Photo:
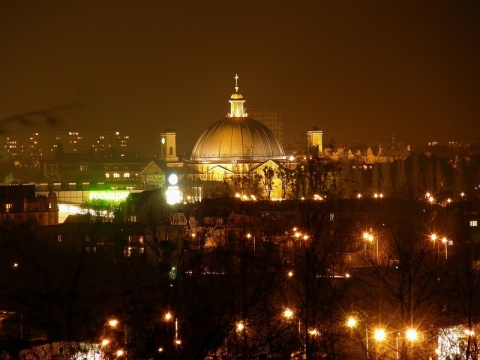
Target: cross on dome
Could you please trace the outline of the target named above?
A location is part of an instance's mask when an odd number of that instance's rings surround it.
[[[239,88],[238,85],[238,80],[239,78],[237,73],[234,78],[235,80],[235,93],[231,95],[231,97],[229,101],[231,105],[231,112],[226,116],[239,118],[242,117],[247,117],[248,115],[245,111],[243,105],[245,101],[240,93],[238,93]]]

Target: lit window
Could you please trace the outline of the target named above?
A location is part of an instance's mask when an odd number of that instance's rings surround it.
[[[119,178],[120,176],[120,174],[119,173],[115,173],[113,174],[114,178]]]
[[[130,177],[130,173],[126,172],[128,173],[124,173],[124,178],[129,178]]]
[[[111,177],[110,176],[109,172],[108,174],[107,172],[105,176],[107,177],[105,178],[107,178]]]
[[[470,220],[470,226],[472,227],[476,227],[478,226],[477,221],[478,220]]]
[[[5,204],[5,212],[10,212],[13,206],[14,205],[10,203],[6,203],[8,204]]]

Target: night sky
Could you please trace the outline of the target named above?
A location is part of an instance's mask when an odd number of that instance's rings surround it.
[[[60,130],[122,130],[131,134],[134,148],[150,155],[156,152],[160,132],[169,127],[177,132],[178,153],[189,153],[196,140],[207,126],[224,117],[230,110],[228,100],[235,87],[234,77],[238,72],[240,91],[247,101],[244,105],[285,111],[285,143],[300,141],[302,132],[315,125],[324,131],[324,141],[373,143],[390,139],[395,132],[399,140],[412,145],[435,140],[441,142],[452,140],[463,142],[480,140],[480,1],[468,0],[437,1],[299,0],[202,0],[72,1],[0,0],[0,120],[21,113],[72,105],[61,113],[64,122],[56,127]],[[31,130],[53,130],[38,122]],[[13,131],[16,127],[9,125],[3,132]]]

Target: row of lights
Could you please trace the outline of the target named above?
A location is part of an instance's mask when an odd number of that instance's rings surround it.
[[[374,335],[375,340],[379,342],[383,341],[387,338],[387,334],[384,328],[376,328],[373,333]],[[405,335],[405,336],[408,340],[412,342],[418,339],[418,334],[416,330],[412,328],[406,330]],[[354,316],[350,316],[347,320],[346,323],[347,327],[352,329],[357,327],[358,323],[357,324],[357,320]]]

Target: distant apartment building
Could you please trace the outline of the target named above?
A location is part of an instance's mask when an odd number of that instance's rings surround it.
[[[254,108],[252,109],[247,109],[248,117],[256,120],[260,122],[269,128],[273,133],[278,141],[283,145],[283,122],[284,116],[282,111],[271,110],[265,109],[259,110]]]
[[[52,159],[59,154],[79,154],[92,153],[96,157],[100,157],[106,153],[114,151],[121,156],[125,156],[126,152],[130,150],[130,136],[124,132],[116,131],[81,132],[77,130],[73,131],[54,133],[16,133],[0,137],[0,143],[3,148],[5,153],[12,159],[36,159],[41,160],[48,159]]]

